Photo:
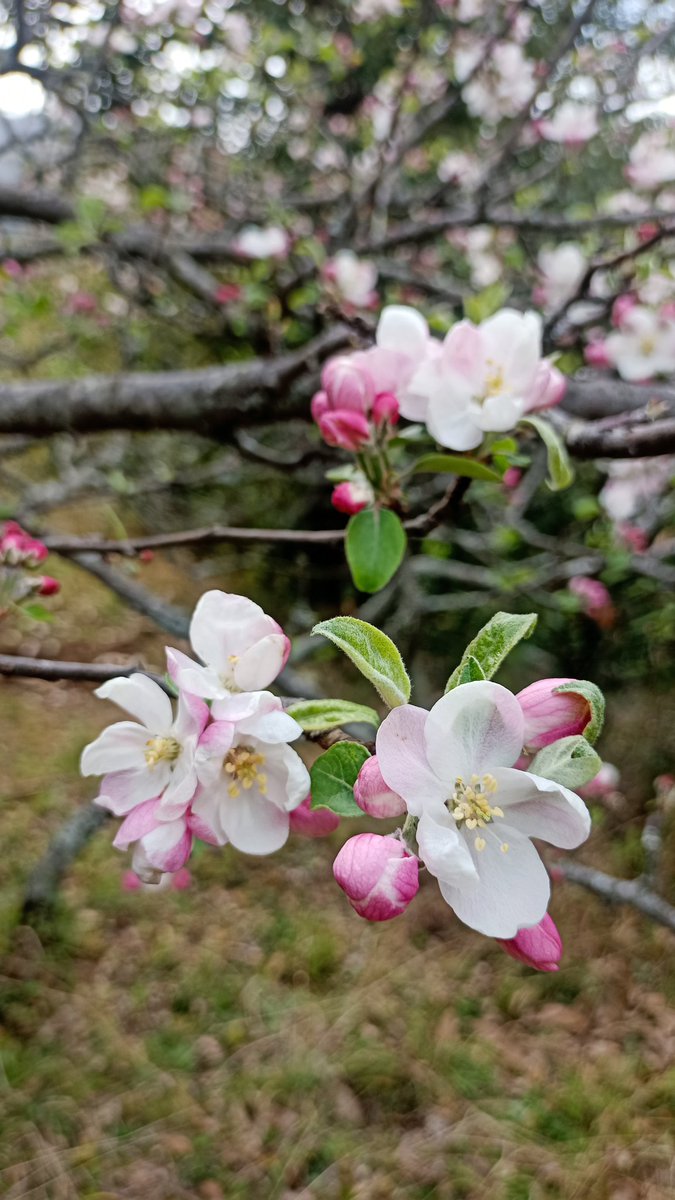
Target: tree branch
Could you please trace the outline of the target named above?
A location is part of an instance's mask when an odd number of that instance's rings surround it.
[[[675,932],[675,908],[655,893],[640,879],[630,881],[617,879],[598,870],[573,861],[564,861],[553,864],[555,870],[560,872],[566,880],[579,884],[609,902],[616,904],[627,904],[654,920]]]
[[[101,683],[120,676],[127,677],[137,673],[144,674],[158,684],[169,696],[173,693],[162,676],[152,673],[141,665],[123,666],[117,664],[64,661],[0,654],[0,675],[11,677],[31,678],[52,681],[91,682]]]

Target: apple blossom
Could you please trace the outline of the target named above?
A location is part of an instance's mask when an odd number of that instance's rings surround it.
[[[331,503],[338,511],[352,515],[373,504],[375,499],[375,493],[369,482],[365,478],[361,480],[344,481],[338,484],[333,490],[331,497]]]
[[[492,124],[496,124],[505,117],[515,117],[533,96],[535,89],[535,64],[526,57],[520,45],[515,42],[500,42],[494,46],[488,63],[476,73],[472,74],[485,52],[482,44],[460,49],[455,56],[455,72],[460,82],[468,80],[462,91],[462,96],[470,113]]]
[[[112,843],[119,850],[127,850],[131,844],[136,843],[131,867],[144,882],[155,882],[158,873],[174,873],[183,868],[191,854],[194,836],[213,845],[218,844],[218,838],[212,829],[189,808],[179,815],[168,819],[162,812],[160,797],[144,801],[129,812],[121,824]]]
[[[289,252],[290,242],[288,234],[282,227],[273,225],[265,227],[252,225],[244,227],[233,241],[233,249],[241,256],[252,259],[285,258]]]
[[[551,678],[537,681],[516,694],[516,698],[520,705],[525,721],[523,746],[529,754],[562,738],[582,734],[592,718],[591,704],[582,694],[571,691],[557,692],[558,687],[576,682],[569,678]]]
[[[303,803],[309,791],[310,779],[308,771],[298,754],[287,745],[303,733],[297,722],[284,711],[280,700],[269,693],[262,692],[241,696],[239,711],[234,714],[232,700],[214,700],[211,710],[213,720],[201,737],[195,757],[197,775],[202,786],[193,804],[193,813],[214,831],[219,842],[230,842],[237,850],[256,855],[266,855],[279,849],[286,842],[289,832],[289,813]]]
[[[286,663],[290,649],[290,642],[276,621],[265,614],[259,606],[245,597],[212,589],[201,596],[192,615],[189,634],[192,648],[205,665],[198,664],[178,650],[167,648],[168,669],[179,689],[207,699],[225,699],[243,692],[252,692],[264,689],[276,678]]]
[[[519,760],[525,737],[525,719],[517,698],[504,688],[487,680],[459,685],[440,699],[429,712],[408,704],[392,709],[377,732],[376,748],[379,765],[387,785],[404,798],[410,815],[418,817],[417,836],[420,858],[437,878],[444,899],[464,923],[490,937],[513,939],[521,928],[539,923],[546,911],[550,892],[549,876],[530,839],[539,838],[563,848],[574,848],[584,841],[590,830],[590,815],[577,795],[561,785],[512,766]]]
[[[402,10],[401,0],[354,0],[352,14],[355,21],[366,23],[375,21],[384,16],[400,17]]]
[[[567,242],[552,248],[545,248],[539,251],[537,262],[540,281],[534,293],[534,300],[547,311],[555,311],[575,295],[587,268],[586,257],[577,243]]]
[[[308,795],[303,802],[289,813],[290,832],[309,838],[317,838],[327,836],[334,832],[340,825],[340,816],[325,808],[311,809],[311,795]]]
[[[170,699],[160,685],[143,674],[137,673],[130,676],[111,679],[96,689],[95,694],[120,706],[138,720],[119,722],[108,727],[82,752],[80,768],[83,775],[104,775],[96,802],[118,816],[125,815],[144,802],[156,799],[161,821],[182,816],[194,795],[198,783],[194,759],[198,740],[208,721],[208,709],[202,701],[193,696],[180,694],[176,717]]]
[[[43,562],[48,556],[48,548],[44,543],[25,532],[16,521],[7,521],[0,536],[0,563],[13,566],[18,565],[30,568],[34,568]]]
[[[467,191],[471,191],[479,185],[484,175],[484,167],[478,158],[463,151],[451,151],[440,162],[437,169],[438,178],[443,182],[451,183]]]
[[[333,865],[333,872],[337,883],[345,893],[353,909],[365,919],[376,922],[392,919],[403,913],[419,889],[418,859],[407,850],[402,841],[393,836],[364,833],[350,838],[341,849]]]
[[[568,581],[568,590],[579,599],[584,612],[602,628],[610,628],[615,621],[616,613],[611,596],[607,588],[601,581],[584,576],[576,576]]]
[[[340,251],[326,263],[323,272],[326,279],[333,283],[341,298],[354,307],[372,307],[378,299],[375,289],[378,271],[374,264],[366,260],[359,259],[353,251],[346,249]]]
[[[598,133],[598,122],[595,107],[566,99],[555,111],[552,117],[543,117],[533,123],[537,132],[544,140],[563,143],[567,147],[579,147]]]
[[[648,130],[632,145],[629,156],[629,163],[625,170],[626,177],[637,188],[650,191],[675,180],[675,151],[669,131],[663,128]]]
[[[669,375],[675,371],[675,322],[662,313],[641,305],[634,305],[620,312],[621,325],[619,330],[611,332],[603,342],[608,361],[623,379],[632,382],[645,381],[657,375]]]
[[[613,522],[623,522],[645,511],[656,497],[666,491],[675,477],[675,455],[662,455],[647,459],[620,460],[609,463],[606,468],[608,477],[598,496],[599,502]]]
[[[497,939],[503,950],[512,957],[536,970],[550,972],[558,970],[563,951],[562,940],[555,924],[547,912],[539,923],[531,927],[521,929],[513,939]]]
[[[398,816],[406,811],[405,801],[388,787],[381,774],[377,758],[374,754],[365,761],[354,784],[354,799],[359,806],[367,815],[378,818],[388,818]]]

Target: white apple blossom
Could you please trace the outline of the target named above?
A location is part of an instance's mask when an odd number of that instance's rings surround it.
[[[675,456],[665,455],[646,459],[619,460],[609,463],[607,467],[608,479],[598,495],[600,503],[612,521],[618,522],[627,521],[646,510],[653,499],[666,490],[675,476]]]
[[[656,311],[641,305],[635,305],[622,320],[621,328],[609,334],[604,343],[606,354],[609,362],[624,380],[635,382],[647,380],[657,375],[669,375],[675,372],[675,322]]]
[[[527,58],[521,46],[515,42],[499,42],[493,49],[489,63],[466,83],[462,91],[463,98],[471,114],[495,125],[504,118],[516,116],[535,93],[535,63]],[[455,57],[455,71],[460,82],[471,74],[485,52],[482,45],[461,47]]]
[[[281,701],[267,692],[240,698],[248,711],[241,710],[235,722],[228,704],[215,700],[211,710],[213,722],[204,732],[196,753],[196,768],[202,788],[191,808],[196,817],[214,830],[219,841],[230,842],[237,850],[256,855],[272,854],[286,842],[289,831],[289,813],[304,801],[310,789],[309,773],[297,753],[287,744],[300,736],[302,731],[297,722],[283,711]]]
[[[233,241],[233,248],[242,256],[252,259],[285,258],[289,251],[290,241],[287,233],[281,226],[273,226],[261,227],[250,225],[241,230]]]
[[[189,630],[192,648],[205,665],[198,664],[178,650],[167,648],[167,660],[172,678],[180,689],[206,699],[224,699],[265,689],[277,676],[285,664],[290,648],[290,642],[277,622],[263,612],[262,608],[246,597],[213,590],[202,595],[195,608]]]
[[[545,140],[562,143],[568,146],[580,146],[598,133],[598,123],[596,109],[591,105],[579,103],[573,100],[566,100],[556,108],[552,116],[542,118],[535,122],[535,127],[540,136]]]
[[[483,178],[484,172],[484,166],[477,157],[464,151],[459,150],[448,153],[438,165],[437,172],[438,178],[443,182],[451,183],[467,191],[472,191],[479,185]]]
[[[633,144],[629,156],[629,163],[625,171],[626,176],[635,187],[647,190],[652,190],[675,180],[675,150],[669,130],[662,128],[648,130]]]
[[[366,307],[373,304],[378,299],[375,289],[378,274],[376,266],[367,260],[359,259],[353,251],[346,249],[340,251],[327,262],[324,271],[325,277],[334,284],[342,299],[355,307]]]
[[[209,716],[207,706],[194,696],[181,695],[175,717],[171,701],[160,685],[141,673],[109,680],[96,690],[97,697],[110,700],[130,713],[137,720],[119,722],[108,727],[84,749],[81,759],[82,775],[104,775],[96,802],[120,817],[144,802],[161,797],[159,804],[160,819],[168,820],[182,816],[194,795],[198,783],[194,759],[198,740],[206,725]]]
[[[536,300],[548,311],[554,311],[567,302],[576,292],[586,270],[587,264],[586,257],[577,243],[568,242],[560,244],[552,248],[543,248],[536,257],[540,276],[540,281],[536,294]]]
[[[408,704],[396,708],[386,717],[377,734],[377,758],[385,783],[405,800],[409,813],[419,818],[417,837],[420,857],[438,880],[443,897],[462,922],[490,937],[513,938],[521,928],[536,925],[545,915],[550,893],[549,876],[530,839],[539,838],[567,850],[580,845],[590,832],[590,815],[578,796],[563,786],[512,766],[523,752],[524,716],[517,699],[507,689],[488,681],[463,684],[442,697],[429,711]]]
[[[354,0],[353,9],[353,17],[356,21],[365,23],[375,21],[384,16],[391,16],[396,17],[401,15],[403,10],[401,0]]]

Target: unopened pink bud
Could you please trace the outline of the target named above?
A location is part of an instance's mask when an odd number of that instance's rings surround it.
[[[506,940],[496,939],[501,947],[512,957],[538,971],[549,972],[558,970],[563,951],[562,941],[556,926],[548,912],[536,926],[520,930],[514,938]]]
[[[141,880],[137,874],[133,871],[129,870],[124,872],[121,882],[122,889],[126,891],[137,891],[141,889],[143,885]]]
[[[624,324],[626,319],[636,306],[638,302],[635,296],[629,293],[625,293],[618,297],[612,306],[611,319],[614,326],[619,328]]]
[[[617,532],[626,544],[638,554],[644,553],[647,549],[649,545],[649,537],[645,530],[628,522],[621,522],[616,527]]]
[[[418,868],[418,859],[409,853],[401,841],[394,837],[365,833],[350,838],[341,849],[333,865],[335,879],[346,895],[351,905],[359,915],[370,921],[385,921],[401,915],[419,890]]]
[[[241,297],[242,291],[240,286],[236,284],[231,284],[225,283],[218,286],[214,294],[214,299],[216,302],[224,305],[236,301]]]
[[[356,451],[370,439],[370,426],[365,416],[360,412],[344,409],[325,412],[319,419],[318,423],[321,434],[328,445],[352,451]]]
[[[192,883],[192,874],[188,868],[182,867],[171,875],[170,884],[172,889],[180,891],[189,889]]]
[[[2,261],[2,269],[7,276],[13,279],[17,279],[23,274],[24,270],[20,263],[14,259],[9,258]]]
[[[608,762],[604,762],[596,776],[577,790],[582,797],[586,799],[602,798],[610,796],[618,790],[620,783],[620,772],[616,766]]]
[[[345,356],[330,361],[324,368],[322,375],[322,384],[332,408],[338,410],[346,409],[364,414],[370,412],[375,396],[374,382],[370,373],[362,364],[355,363]]]
[[[510,467],[505,472],[502,478],[502,484],[509,490],[515,489],[519,484],[523,474],[521,469],[514,467]]]
[[[311,798],[309,794],[300,805],[289,813],[289,821],[291,831],[305,837],[314,838],[327,836],[335,831],[340,826],[340,817],[328,809],[311,809]]]
[[[581,576],[572,578],[568,584],[568,590],[574,594],[579,599],[586,614],[602,628],[609,628],[615,622],[616,612],[609,591],[601,581],[587,577]]]
[[[330,408],[330,403],[326,391],[318,391],[313,397],[311,403],[311,413],[315,422],[319,423],[320,419]]]
[[[49,596],[57,594],[61,588],[61,583],[53,577],[47,576],[42,576],[39,582],[38,594],[45,596]]]
[[[370,816],[378,818],[389,818],[398,816],[406,811],[406,805],[401,796],[391,790],[385,782],[380,770],[377,758],[374,754],[364,762],[354,785],[354,799],[361,809]]]
[[[545,409],[555,406],[563,399],[567,386],[567,378],[562,372],[548,361],[544,360],[539,364],[533,383],[528,405],[528,411]]]
[[[611,362],[605,341],[601,339],[597,339],[588,343],[584,349],[584,358],[586,363],[591,366],[602,368],[611,366]]]
[[[582,734],[592,717],[591,705],[583,695],[569,691],[558,693],[554,690],[565,684],[572,684],[574,680],[566,678],[550,678],[535,682],[516,695],[525,719],[524,746],[528,752],[533,752],[562,738]]]
[[[373,489],[366,481],[362,483],[346,481],[337,485],[334,489],[331,498],[331,503],[338,511],[352,515],[373,504],[375,496]]]
[[[399,404],[395,395],[390,392],[380,392],[375,398],[373,404],[372,413],[373,419],[377,425],[382,425],[386,422],[392,425],[396,424],[399,419]]]

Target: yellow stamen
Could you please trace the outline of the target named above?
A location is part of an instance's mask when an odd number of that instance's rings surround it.
[[[152,768],[162,761],[174,762],[181,753],[181,744],[173,737],[156,736],[151,738],[146,742],[145,759],[148,766]]]
[[[255,752],[251,746],[242,745],[235,747],[229,751],[224,760],[224,769],[230,780],[227,793],[233,798],[238,798],[242,789],[249,792],[255,786],[261,795],[266,795],[267,789],[267,775],[259,769],[265,762],[265,755]]]
[[[461,777],[456,777],[454,793],[447,803],[447,807],[460,828],[464,826],[468,831],[482,830],[497,818],[504,818],[502,807],[491,804],[490,799],[497,791],[497,782],[491,774],[480,776],[474,774],[467,785]],[[474,840],[475,850],[482,851],[486,848],[486,839],[479,832]],[[508,851],[508,843],[502,841],[500,848],[504,854]]]

